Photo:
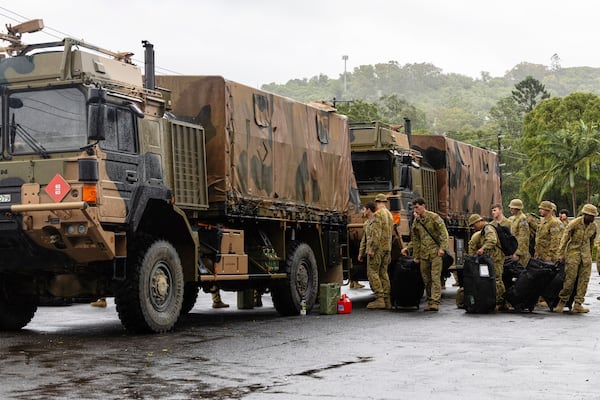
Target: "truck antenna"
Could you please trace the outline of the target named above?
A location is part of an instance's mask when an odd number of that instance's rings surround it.
[[[17,53],[27,46],[22,43],[21,38],[23,33],[32,33],[40,31],[45,27],[42,19],[35,19],[13,26],[9,24],[6,25],[7,33],[0,33],[0,40],[8,41],[10,44],[5,47],[0,47],[0,52],[6,53],[11,56]]]

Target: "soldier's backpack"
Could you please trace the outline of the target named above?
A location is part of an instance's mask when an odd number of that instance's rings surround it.
[[[495,229],[499,240],[500,247],[505,255],[509,256],[513,255],[516,251],[518,247],[518,242],[515,236],[511,232],[510,228],[506,226],[499,225],[498,227],[494,225],[488,224]]]

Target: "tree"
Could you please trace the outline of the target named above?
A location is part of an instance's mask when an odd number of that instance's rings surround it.
[[[346,115],[351,122],[365,122],[378,121],[382,120],[381,116],[380,116],[376,105],[359,100],[355,100],[355,101],[337,104],[336,105],[338,114]]]
[[[545,193],[555,184],[567,181],[571,194],[573,215],[576,215],[577,206],[576,187],[576,176],[583,171],[587,185],[587,202],[590,198],[590,191],[591,165],[593,160],[598,158],[600,147],[599,132],[596,125],[589,125],[582,121],[572,124],[568,128],[557,131],[547,131],[539,134],[539,141],[545,151],[537,151],[530,159],[530,163],[538,164],[537,172],[530,177],[527,183],[535,183],[541,186],[536,200],[541,201]]]
[[[401,98],[394,94],[381,97],[377,104],[378,110],[384,122],[391,124],[403,124],[406,117],[412,121],[412,127],[415,129],[424,129],[426,126],[426,122],[425,113],[410,103],[406,99]]]
[[[585,179],[586,196],[590,200],[592,191],[591,184],[596,180],[592,178],[592,167],[599,157],[597,153],[600,151],[600,132],[597,125],[600,120],[600,98],[590,93],[574,93],[564,98],[553,98],[543,101],[531,112],[525,116],[524,131],[522,144],[525,152],[530,157],[525,169],[529,174],[529,178],[525,183],[528,187],[529,192],[538,193],[537,200],[554,185],[569,186],[573,211],[577,209],[577,190],[583,193],[581,185],[577,185],[577,179]]]
[[[515,85],[515,90],[511,91],[513,99],[524,109],[524,112],[530,112],[537,106],[538,101],[546,99],[550,97],[550,95],[546,90],[544,85],[539,81],[531,76],[527,76],[524,80]]]

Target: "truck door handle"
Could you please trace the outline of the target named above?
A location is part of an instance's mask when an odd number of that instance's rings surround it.
[[[134,183],[138,181],[137,174],[137,172],[135,171],[126,171],[126,178],[127,182],[132,183]]]

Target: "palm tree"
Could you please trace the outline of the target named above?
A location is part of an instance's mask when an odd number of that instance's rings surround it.
[[[537,171],[533,173],[526,183],[540,185],[537,201],[541,201],[544,195],[555,183],[567,181],[571,192],[573,215],[576,215],[577,205],[575,180],[576,174],[582,170],[585,174],[588,202],[590,198],[591,164],[599,159],[600,143],[598,127],[593,124],[587,124],[581,120],[576,123],[568,124],[566,129],[541,133],[537,138],[540,150],[530,158],[529,166]]]

